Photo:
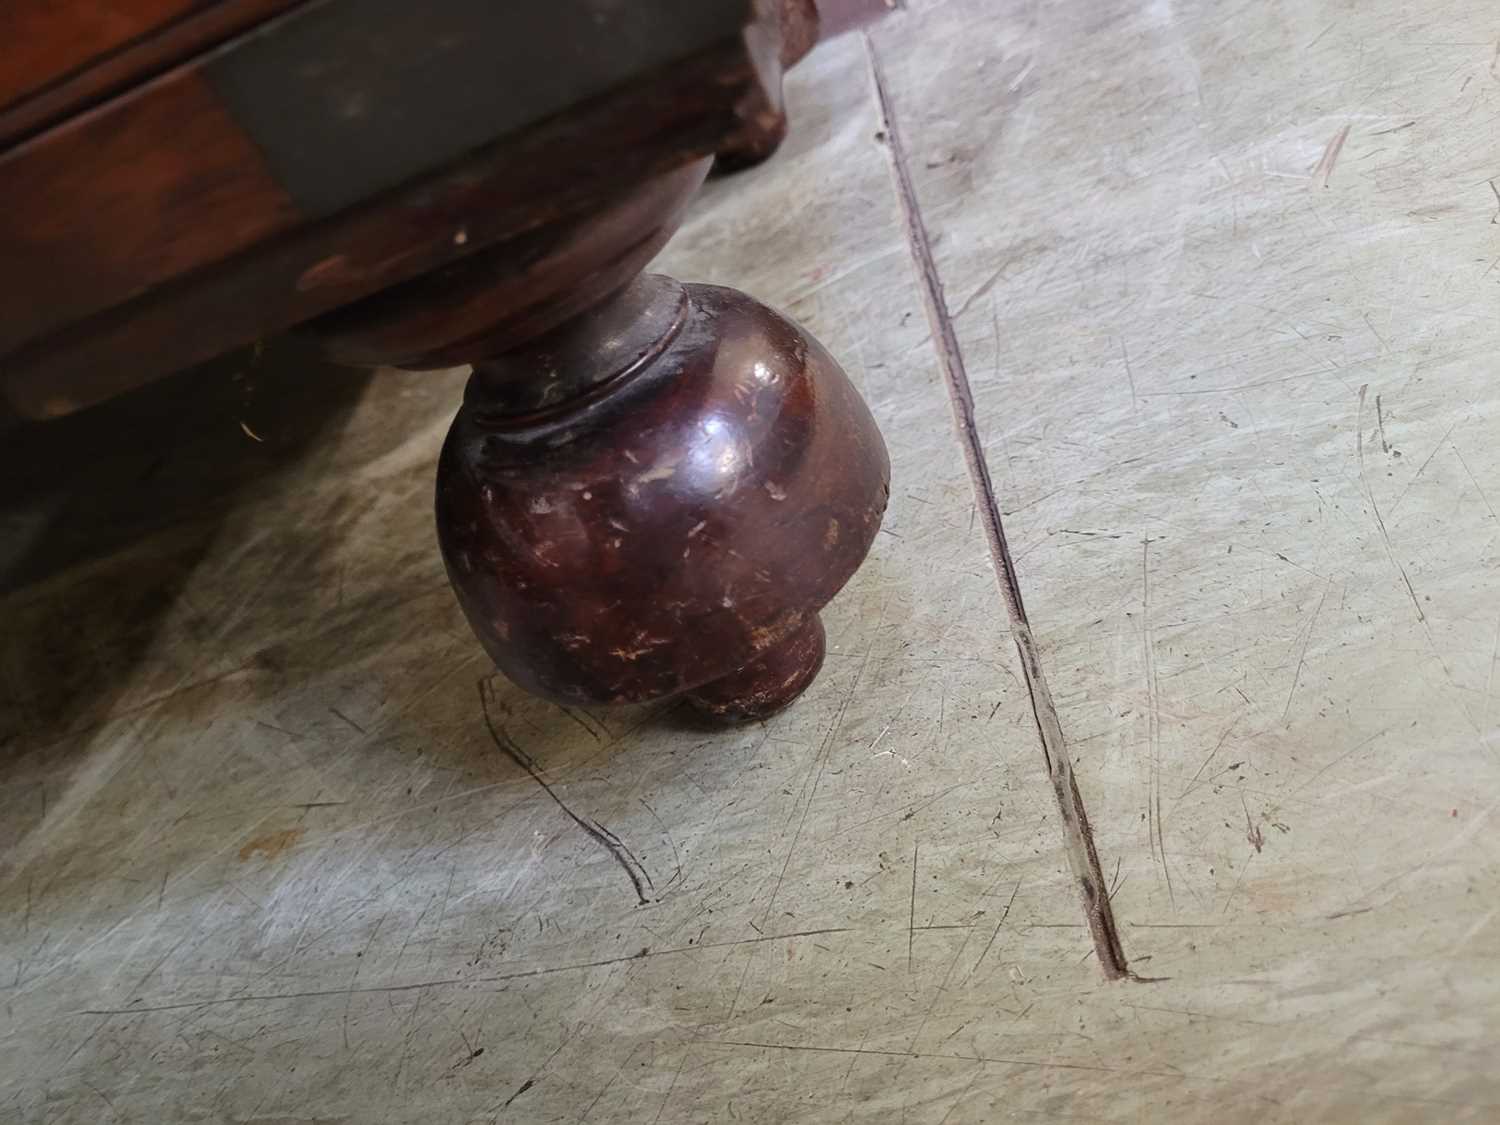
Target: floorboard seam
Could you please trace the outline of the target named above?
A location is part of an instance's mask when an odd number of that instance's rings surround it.
[[[1102,970],[1108,979],[1132,977],[1117,929],[1088,817],[1077,785],[1065,739],[1027,615],[976,420],[972,390],[916,196],[898,126],[888,98],[880,57],[868,32],[863,36],[896,192],[906,226],[908,246],[921,283],[923,299],[986,537],[999,589],[1007,611],[1029,691],[1033,715],[1063,826],[1067,854]]]

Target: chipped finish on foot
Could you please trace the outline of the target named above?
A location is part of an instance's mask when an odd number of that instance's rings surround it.
[[[761,654],[751,663],[729,675],[688,693],[687,699],[697,712],[713,720],[724,722],[752,722],[766,719],[788,706],[811,684],[821,670],[826,652],[826,634],[820,618],[815,614],[808,617],[800,628],[785,640]]]
[[[697,695],[701,709],[729,718],[757,718],[785,706],[810,683],[821,661],[821,631],[814,616],[854,574],[877,532],[888,498],[889,461],[870,413],[834,360],[795,323],[733,290],[646,276],[613,300],[635,307],[635,322],[661,325],[661,335],[620,345],[619,334],[597,332],[612,316],[605,306],[496,361],[478,364],[440,460],[437,496],[438,532],[451,579],[469,621],[502,672],[530,691],[558,701],[601,704],[647,701],[739,676]],[[571,398],[538,410],[516,413],[510,391],[528,373],[532,384],[568,386]]]

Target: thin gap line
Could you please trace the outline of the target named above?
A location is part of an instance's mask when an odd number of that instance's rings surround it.
[[[459,977],[405,983],[211,998],[197,1000],[175,1001],[131,1007],[84,1009],[70,1013],[74,1015],[116,1016],[247,1003],[274,1002],[298,999],[401,992],[504,982],[615,965],[661,956],[688,954],[706,950],[850,932],[848,926],[763,935],[756,937],[653,950],[644,949],[634,954],[586,962],[578,962],[472,977]]]
[[[1026,611],[979,433],[971,388],[915,194],[903,145],[886,91],[883,71],[873,42],[867,32],[863,37],[886,139],[896,191],[907,230],[909,249],[922,283],[923,298],[994,567],[1029,690],[1033,715],[1064,828],[1066,849],[1100,965],[1107,979],[1132,978],[1119,936],[1097,852],[1056,709],[1048,687]]]
[[[917,880],[919,842],[914,844],[908,936],[908,972],[911,973],[913,969],[914,922],[915,908],[915,895]]]

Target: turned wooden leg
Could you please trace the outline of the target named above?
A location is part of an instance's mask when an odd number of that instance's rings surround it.
[[[503,672],[533,693],[565,703],[610,704],[683,696],[706,715],[730,721],[764,718],[790,703],[813,681],[823,661],[824,635],[818,612],[854,574],[877,532],[888,499],[889,459],[869,411],[835,360],[794,322],[735,290],[638,273],[674,228],[683,206],[706,172],[706,161],[638,186],[595,214],[568,220],[312,324],[330,354],[345,361],[427,367],[470,362],[474,370],[439,460],[436,497],[438,539],[457,597],[480,641]]]

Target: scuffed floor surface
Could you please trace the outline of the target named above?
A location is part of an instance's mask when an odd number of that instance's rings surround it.
[[[6,574],[0,616],[0,1120],[20,1122],[915,1122],[1072,1121],[1383,1122],[1500,1120],[1500,705],[1495,704],[1500,621],[1500,79],[1493,8],[1480,3],[924,2],[815,53],[788,84],[794,134],[771,164],[710,186],[662,264],[681,278],[734,284],[800,317],[844,362],[874,408],[894,455],[893,507],[870,561],[826,615],[832,649],[824,674],[798,707],[766,725],[710,736],[666,708],[593,715],[533,703],[492,675],[448,592],[430,529],[431,470],[464,376],[335,373],[284,347],[233,360],[45,431],[8,434],[0,456]],[[950,400],[965,384],[1045,677],[1134,979],[1107,981],[1090,938],[984,518]],[[650,879],[643,906],[620,863],[557,804],[617,835]],[[557,803],[495,746],[489,725],[534,757]],[[925,232],[934,284],[917,266]]]

